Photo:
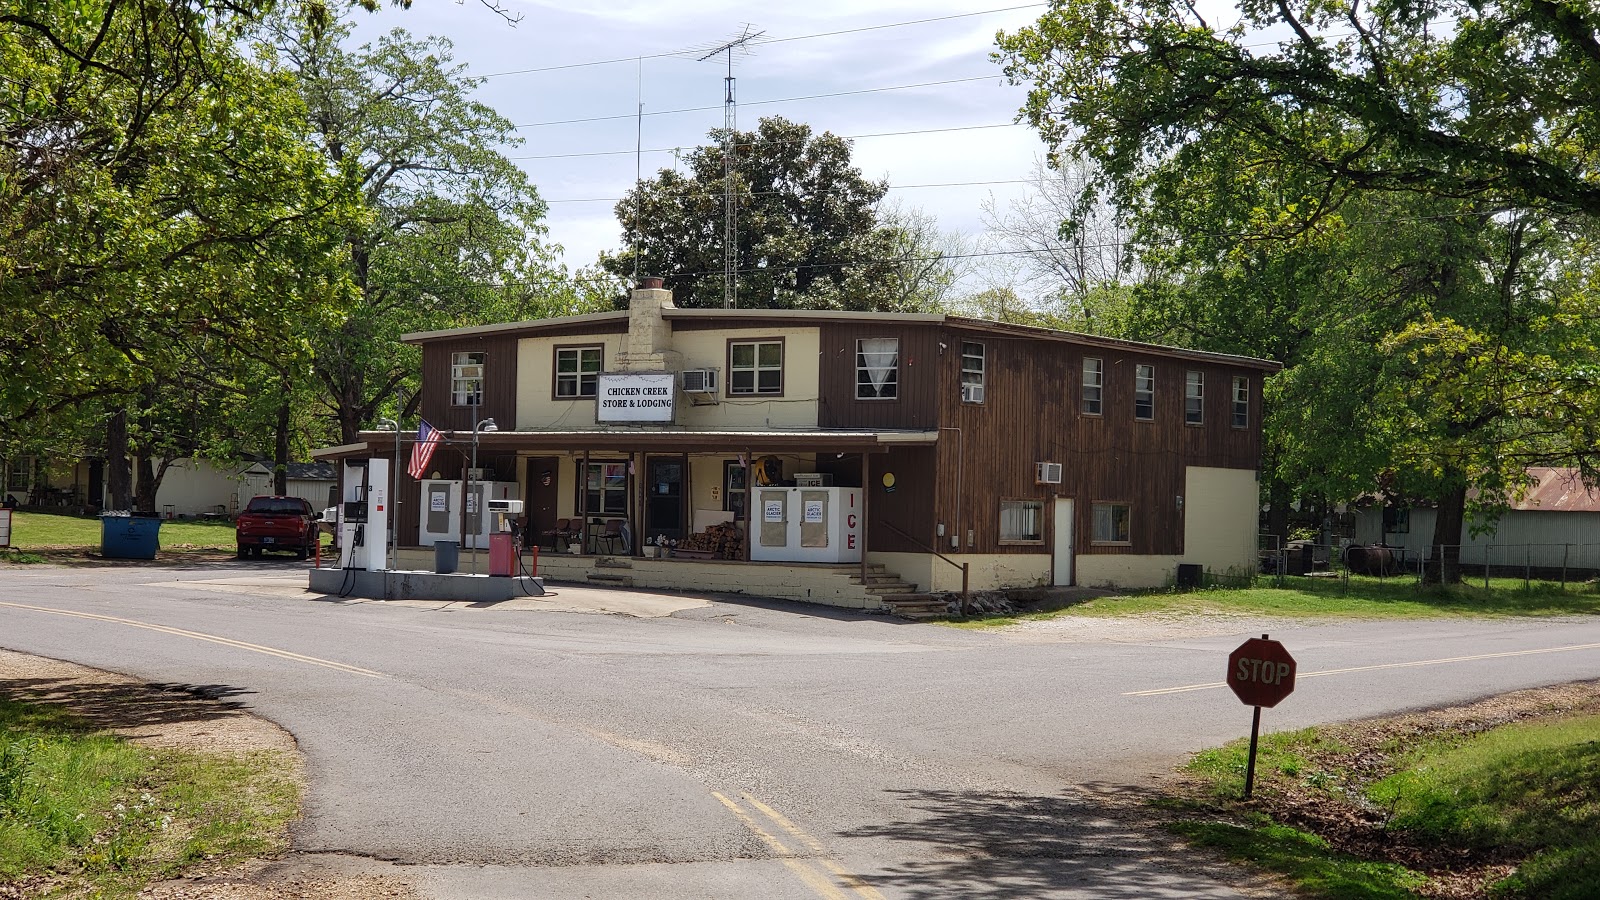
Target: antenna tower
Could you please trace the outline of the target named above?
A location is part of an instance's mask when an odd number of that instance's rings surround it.
[[[752,32],[748,23],[739,36],[712,49],[699,59],[703,61],[724,54],[727,62],[727,74],[725,78],[725,116],[722,145],[724,164],[724,206],[725,210],[724,233],[724,308],[733,308],[736,304],[737,245],[736,240],[736,191],[734,185],[734,137],[737,125],[736,80],[733,75],[733,55],[736,50],[743,54],[749,54],[748,42],[762,36],[765,32]]]

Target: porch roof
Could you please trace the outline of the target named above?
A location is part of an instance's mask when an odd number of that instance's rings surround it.
[[[707,431],[615,428],[607,429],[504,431],[478,432],[479,453],[490,450],[508,451],[695,452],[884,452],[895,446],[930,446],[938,440],[939,431],[901,430]],[[312,456],[321,460],[386,454],[394,447],[395,435],[392,431],[361,431],[359,442],[313,451]],[[471,445],[471,431],[440,431],[448,445]],[[401,433],[401,445],[408,447],[415,442],[415,431]]]

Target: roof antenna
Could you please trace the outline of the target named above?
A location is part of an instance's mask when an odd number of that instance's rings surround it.
[[[737,128],[735,79],[732,72],[734,50],[746,55],[751,53],[747,43],[762,36],[765,32],[753,32],[747,23],[739,36],[712,49],[699,59],[703,61],[719,55],[726,55],[727,73],[725,80],[725,118],[723,130],[722,149],[724,161],[724,309],[736,307],[736,291],[735,274],[737,267],[736,223],[733,152],[734,154],[734,135]]]

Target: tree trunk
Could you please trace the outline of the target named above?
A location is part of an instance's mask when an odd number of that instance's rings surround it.
[[[1267,532],[1278,537],[1278,547],[1285,546],[1289,536],[1289,517],[1291,509],[1291,489],[1289,484],[1281,478],[1275,475],[1268,478],[1268,493]]]
[[[137,477],[135,489],[135,511],[145,513],[156,513],[156,499],[159,483],[156,477],[154,464],[149,454],[141,451],[136,457]]]
[[[1466,485],[1462,483],[1445,491],[1439,498],[1430,555],[1424,574],[1424,584],[1435,585],[1452,585],[1461,583],[1460,550],[1464,520]]]
[[[281,402],[277,411],[275,452],[274,457],[274,495],[287,496],[287,466],[289,462],[290,432],[290,405],[286,398]],[[284,397],[288,397],[287,384]]]
[[[106,469],[107,485],[110,498],[109,506],[112,511],[131,511],[133,502],[131,476],[128,453],[127,411],[120,408],[108,421],[106,441]]]

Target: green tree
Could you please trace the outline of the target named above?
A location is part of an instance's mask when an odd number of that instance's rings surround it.
[[[761,120],[755,130],[732,135],[737,255],[736,290],[739,307],[874,310],[917,310],[935,305],[949,288],[952,258],[923,219],[903,211],[887,217],[879,213],[888,185],[866,179],[851,163],[850,142],[829,133],[815,135],[807,125],[772,116]],[[715,144],[697,148],[686,155],[687,174],[666,168],[631,191],[615,208],[630,247],[600,259],[603,269],[625,279],[638,274],[662,277],[681,307],[721,307],[724,302],[725,163],[720,130],[711,132]]]
[[[1432,579],[1449,580],[1468,496],[1485,513],[1501,507],[1522,485],[1522,467],[1537,462],[1581,465],[1592,475],[1596,445],[1586,425],[1600,409],[1587,349],[1595,343],[1591,288],[1570,277],[1562,261],[1596,211],[1592,165],[1597,74],[1593,13],[1547,2],[1246,3],[1238,26],[1218,33],[1186,3],[1071,0],[1055,4],[1036,26],[999,39],[1010,76],[1034,83],[1025,113],[1060,155],[1089,158],[1099,167],[1082,196],[1105,196],[1139,221],[1141,258],[1150,271],[1129,327],[1168,333],[1191,345],[1278,357],[1290,365],[1275,385],[1271,439],[1276,473],[1342,497],[1381,487],[1438,502]],[[1258,46],[1259,30],[1276,25],[1295,35],[1272,49]],[[1549,395],[1563,402],[1544,406],[1516,398]]]
[[[0,425],[14,435],[40,419],[91,402],[104,412],[109,479],[117,506],[133,501],[126,454],[129,416],[158,383],[219,364],[239,347],[268,342],[325,311],[247,288],[262,267],[320,259],[337,250],[338,222],[351,214],[352,195],[327,173],[317,153],[296,138],[300,107],[290,85],[241,59],[233,42],[256,6],[85,0],[75,3],[17,3],[0,20],[0,94],[6,114],[0,128],[0,300],[9,317],[0,348]]]
[[[340,441],[349,442],[382,410],[401,413],[392,405],[398,388],[414,387],[420,362],[414,349],[397,341],[401,334],[501,319],[533,318],[596,300],[576,290],[542,244],[544,205],[523,172],[500,151],[521,142],[509,121],[470,96],[479,83],[452,61],[450,42],[439,38],[417,39],[398,29],[356,50],[345,49],[349,24],[314,27],[302,17],[284,16],[263,35],[260,54],[264,62],[294,76],[305,103],[304,133],[325,154],[331,170],[350,174],[370,215],[343,235],[355,298],[343,318],[312,331],[313,368]]]

